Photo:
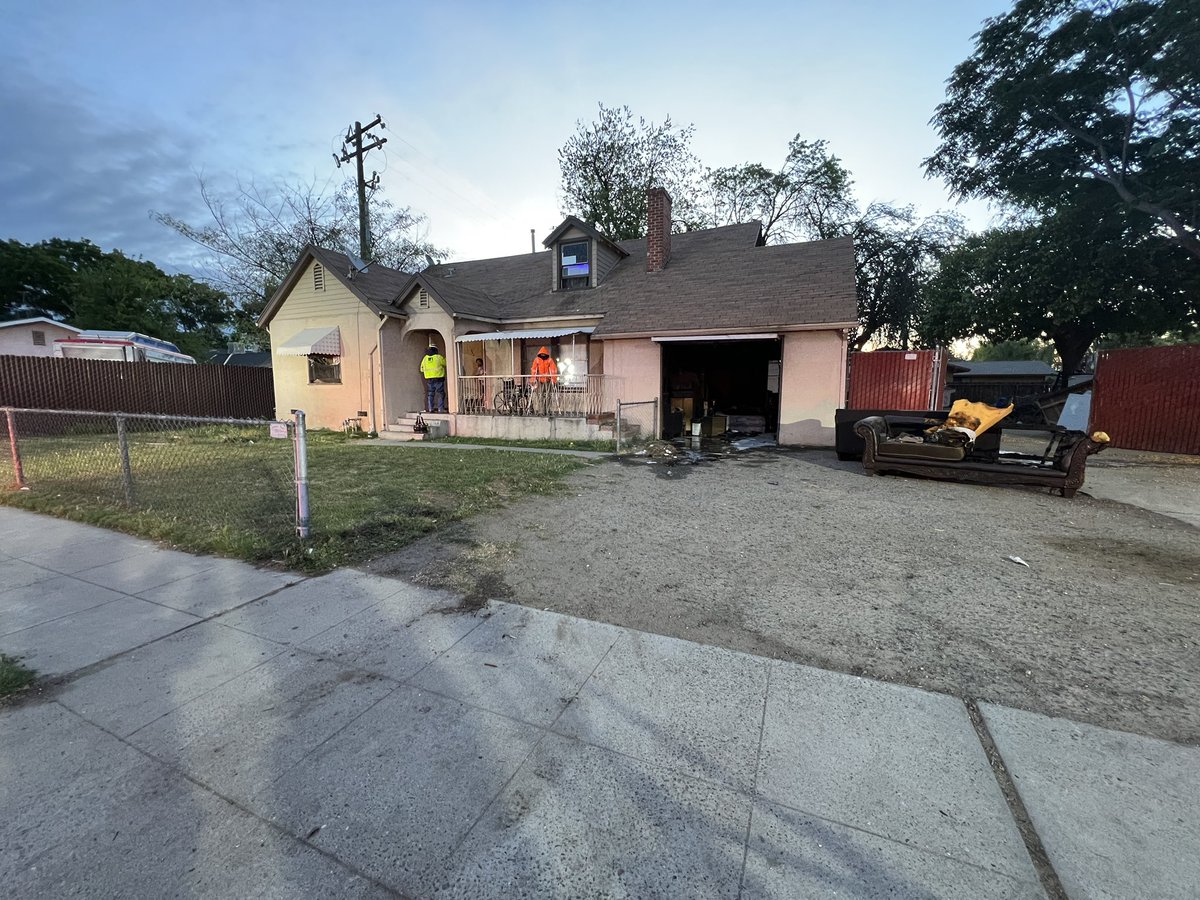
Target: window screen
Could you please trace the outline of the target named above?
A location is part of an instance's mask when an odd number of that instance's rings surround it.
[[[309,384],[341,384],[340,369],[340,357],[313,354],[308,357],[309,371]]]

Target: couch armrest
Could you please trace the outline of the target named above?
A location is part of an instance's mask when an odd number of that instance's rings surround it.
[[[855,432],[866,442],[874,442],[876,446],[880,443],[889,439],[891,435],[889,427],[885,419],[877,415],[859,420],[855,425]]]

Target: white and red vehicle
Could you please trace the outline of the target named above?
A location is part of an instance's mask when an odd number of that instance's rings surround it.
[[[196,364],[195,358],[181,352],[174,343],[133,332],[94,330],[82,332],[74,337],[54,340],[53,355],[59,358],[76,358],[131,362],[143,362]]]

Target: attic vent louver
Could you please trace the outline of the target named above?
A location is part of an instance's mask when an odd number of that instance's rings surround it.
[[[424,309],[428,309],[430,304],[429,301],[429,296],[426,289],[422,288],[419,292],[418,299],[418,308]]]
[[[314,263],[313,270],[313,286],[315,291],[325,291],[325,272],[323,266],[319,263]]]

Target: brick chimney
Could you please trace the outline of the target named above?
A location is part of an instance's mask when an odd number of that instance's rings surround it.
[[[651,187],[647,193],[648,222],[647,245],[647,272],[661,271],[668,263],[671,251],[672,201],[668,192],[662,187]]]

